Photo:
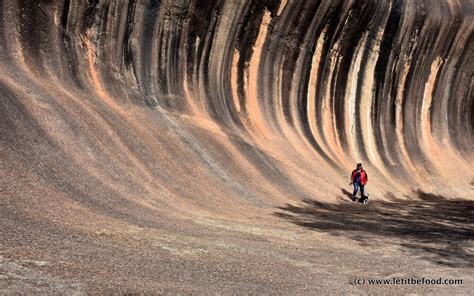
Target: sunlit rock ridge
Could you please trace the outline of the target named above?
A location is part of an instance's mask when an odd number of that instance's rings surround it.
[[[473,28],[473,1],[419,1],[344,1],[206,1],[115,0],[59,1],[2,0],[0,4],[0,169],[3,194],[12,207],[21,200],[28,200],[29,207],[52,217],[78,216],[85,221],[146,219],[150,217],[206,215],[239,216],[244,209],[270,208],[288,201],[309,198],[330,202],[339,200],[342,188],[349,190],[349,174],[357,162],[362,162],[370,175],[367,189],[377,199],[385,199],[388,194],[405,196],[416,189],[449,197],[473,198],[474,169]]]

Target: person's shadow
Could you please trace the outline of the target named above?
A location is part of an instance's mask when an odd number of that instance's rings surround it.
[[[348,191],[343,188],[341,188],[342,193],[346,196],[352,201],[352,192],[350,192]],[[357,200],[361,203],[363,203],[364,200],[368,199],[368,195],[369,194],[365,193],[366,197],[362,198],[360,195],[356,196],[356,200]]]
[[[346,196],[352,201],[352,192],[350,192],[346,190],[343,188],[341,188],[342,193]]]

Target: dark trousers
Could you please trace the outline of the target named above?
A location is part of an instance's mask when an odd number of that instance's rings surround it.
[[[352,196],[355,197],[358,191],[358,190],[360,186],[361,196],[362,197],[366,196],[365,195],[364,188],[365,185],[361,185],[357,183],[352,184],[354,185],[354,190]]]

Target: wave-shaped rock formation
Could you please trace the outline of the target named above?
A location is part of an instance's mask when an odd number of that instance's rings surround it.
[[[0,4],[0,131],[2,227],[18,240],[9,245],[24,246],[30,244],[20,233],[38,237],[57,228],[67,232],[123,232],[152,227],[171,233],[178,228],[183,236],[196,228],[176,221],[189,221],[210,227],[210,217],[229,220],[265,216],[279,206],[306,198],[327,202],[340,201],[341,187],[348,190],[349,174],[356,162],[363,162],[369,174],[368,190],[379,200],[387,199],[388,192],[400,197],[419,189],[449,197],[473,198],[474,162],[473,31],[473,1],[331,0],[298,1],[122,0],[59,1],[3,0]],[[177,237],[166,237],[169,244]]]

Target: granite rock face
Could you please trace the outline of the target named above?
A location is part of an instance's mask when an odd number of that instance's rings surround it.
[[[317,179],[315,191],[325,191],[345,180],[355,162],[362,161],[370,172],[374,188],[397,191],[416,188],[464,195],[471,189],[474,134],[473,95],[473,4],[469,1],[158,1],[55,1],[1,1],[0,99],[2,157],[10,164],[15,160],[42,179],[68,183],[71,191],[87,180],[70,178],[87,173],[104,188],[113,183],[135,185],[143,181],[174,187],[197,181],[202,175],[191,178],[190,170],[203,170],[217,183],[241,195],[247,181],[236,181],[241,177],[262,178],[297,191],[299,186],[289,179]],[[195,133],[190,127],[199,127],[204,136]],[[219,159],[212,149],[217,149],[223,158]],[[197,161],[191,166],[188,157]]]
[[[209,237],[218,229],[226,235],[235,231],[280,236],[275,232],[215,223],[213,219],[242,221],[259,217],[260,225],[277,223],[273,213],[280,206],[306,199],[331,204],[348,198],[340,194],[351,190],[348,177],[357,162],[363,162],[369,174],[368,190],[376,201],[389,201],[402,196],[417,199],[414,190],[425,196],[472,199],[474,195],[474,136],[473,55],[474,3],[468,0],[315,0],[307,1],[285,0],[174,0],[63,0],[1,0],[0,5],[0,200],[3,248],[27,255],[29,249],[64,257],[85,270],[90,266],[73,257],[84,249],[113,257],[121,251],[128,255],[116,265],[96,267],[112,272],[138,260],[154,250],[156,258],[205,256],[207,244],[196,250],[196,239],[187,238],[187,245],[176,237]],[[182,264],[169,258],[170,277]],[[137,236],[151,245],[138,252]],[[279,280],[295,270],[267,269],[281,271]],[[252,259],[256,269],[268,266]],[[47,256],[28,260],[55,261]],[[114,236],[107,248],[99,244]]]

